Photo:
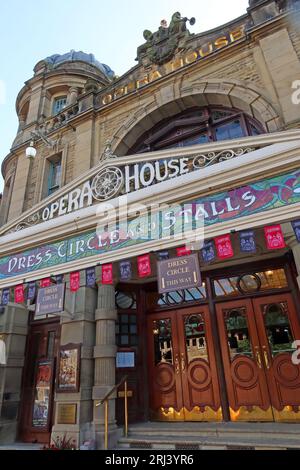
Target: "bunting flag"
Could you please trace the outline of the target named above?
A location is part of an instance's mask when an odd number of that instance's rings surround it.
[[[47,278],[45,278],[40,281],[40,287],[45,288],[45,287],[49,287],[51,284],[51,278],[49,277]]]
[[[267,248],[271,250],[276,249],[281,249],[286,247],[285,243],[284,238],[281,227],[280,225],[272,225],[274,226],[269,226],[264,228],[264,231],[267,244]]]
[[[255,232],[252,230],[248,230],[250,231],[246,231],[240,232],[240,248],[241,252],[252,253],[256,253],[256,249]]]
[[[161,261],[169,259],[169,252],[167,251],[163,251],[165,252],[159,252],[158,255],[158,260]]]
[[[138,257],[138,274],[140,278],[146,277],[150,275],[151,275],[151,266],[150,255],[144,255]]]
[[[122,281],[126,281],[131,279],[132,277],[132,269],[131,262],[129,261],[122,261],[124,262],[120,262],[119,266],[120,272],[120,280]]]
[[[207,263],[213,261],[216,257],[215,247],[214,242],[213,240],[209,241],[205,241],[202,249],[201,250],[201,256],[204,262]]]
[[[86,269],[86,286],[89,287],[95,287],[96,281],[96,276],[95,267],[91,267]]]
[[[5,288],[4,290],[3,288],[1,299],[1,305],[4,306],[8,305],[8,304],[10,300],[10,290],[9,288]]]
[[[36,283],[35,281],[28,283],[27,300],[34,300],[36,295]]]
[[[221,259],[226,259],[234,256],[233,248],[232,247],[230,235],[228,235],[230,234],[218,237],[215,238],[215,243],[217,251],[218,257]]]
[[[70,288],[71,292],[76,292],[80,287],[80,272],[78,271],[76,272],[70,273]]]
[[[111,262],[110,264],[102,265],[102,284],[109,285],[113,284],[113,265]]]
[[[24,288],[23,284],[16,286],[14,291],[15,293],[15,302],[18,303],[23,303],[25,299],[24,296]]]
[[[178,257],[191,255],[191,250],[185,246],[181,247],[176,248],[177,255]]]
[[[56,275],[55,278],[57,284],[62,284],[64,279],[64,275],[62,274],[58,275]]]
[[[292,226],[293,228],[298,242],[300,243],[300,220],[296,221],[294,221],[292,222]]]

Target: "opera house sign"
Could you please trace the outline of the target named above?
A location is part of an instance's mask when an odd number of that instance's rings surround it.
[[[114,157],[113,165],[106,165],[99,171],[99,166],[97,169],[98,173],[81,184],[80,187],[76,187],[42,209],[31,218],[37,222],[45,221],[68,214],[83,208],[88,207],[96,203],[109,200],[120,195],[125,195],[130,193],[150,186],[188,173],[205,167],[211,164],[230,159],[243,154],[255,150],[252,148],[241,149],[224,151],[212,158],[204,155],[198,155],[190,157],[182,157],[178,158],[174,157],[146,162],[142,162],[131,165],[117,164],[115,156],[111,155],[110,158]],[[24,227],[20,226],[16,228],[19,230]]]

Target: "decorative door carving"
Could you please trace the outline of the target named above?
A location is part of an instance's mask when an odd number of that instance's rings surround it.
[[[150,315],[148,319],[149,380],[150,390],[150,417],[157,420],[204,421],[215,421],[222,420],[219,387],[213,346],[210,320],[208,307],[204,306],[185,310]]]

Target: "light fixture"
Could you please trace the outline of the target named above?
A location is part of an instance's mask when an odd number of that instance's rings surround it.
[[[34,148],[34,143],[32,140],[29,145],[26,149],[26,157],[31,159],[32,157],[32,159],[36,157],[37,151],[35,147]]]

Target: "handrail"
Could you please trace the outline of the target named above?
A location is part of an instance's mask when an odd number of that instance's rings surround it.
[[[127,381],[128,377],[127,375],[122,378],[120,382],[111,389],[100,402],[96,404],[96,408],[102,405],[103,403],[105,406],[105,419],[104,417],[105,426],[104,447],[106,451],[108,448],[108,415],[109,403],[109,399],[116,390],[124,383],[124,413],[125,417],[124,424],[124,434],[126,438],[128,434],[128,402]]]
[[[103,404],[106,400],[110,398],[110,397],[114,392],[116,390],[128,379],[128,377],[127,375],[123,377],[120,382],[111,389],[107,394],[96,406],[97,407]]]

